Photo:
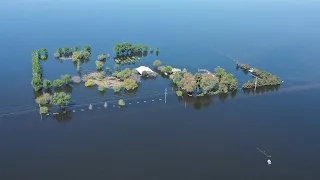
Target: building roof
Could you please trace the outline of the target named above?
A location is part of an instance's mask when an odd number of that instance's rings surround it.
[[[143,71],[150,72],[154,72],[148,67],[145,66],[141,66],[135,69],[140,73],[141,75]]]

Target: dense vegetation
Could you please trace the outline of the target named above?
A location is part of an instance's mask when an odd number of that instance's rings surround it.
[[[172,79],[173,84],[174,84],[181,90],[186,93],[190,95],[196,93],[197,96],[200,96],[216,94],[224,94],[236,90],[238,86],[238,82],[231,73],[226,73],[224,69],[220,68],[216,68],[216,73],[209,73],[203,74],[197,73],[194,75],[186,71],[187,70],[175,72],[170,75],[170,79]],[[164,73],[168,73],[171,67],[172,66],[164,66],[170,68],[164,68],[164,67],[160,70]],[[182,95],[180,92],[176,91],[177,97]]]
[[[40,64],[39,51],[39,50],[32,52],[32,76],[33,74],[32,83],[33,88],[35,91],[39,91],[43,86],[42,75],[42,69]]]
[[[67,106],[69,104],[71,97],[70,95],[63,92],[57,92],[59,93],[54,93],[51,103],[53,105],[55,105],[61,107]]]
[[[253,70],[252,74],[258,77],[256,86],[258,87],[269,86],[276,86],[281,84],[281,82],[280,78],[270,73],[254,68],[251,70]],[[247,81],[242,87],[243,89],[247,89],[254,88],[255,86],[255,82],[251,81]]]
[[[91,47],[86,45],[85,47],[84,45],[84,50],[82,51],[80,51],[80,47],[76,46],[74,49],[74,52],[73,49],[70,47],[57,48],[54,54],[54,55],[57,59],[64,58],[72,58],[74,61],[82,59],[88,59],[91,53]]]
[[[124,54],[133,54],[133,53],[146,51],[148,50],[148,46],[147,45],[143,45],[139,44],[135,45],[132,44],[127,42],[122,42],[124,43],[115,44],[113,50],[117,55]]]
[[[242,64],[237,61],[236,63],[236,67],[239,68],[240,68],[247,71],[250,69],[250,65],[248,64]]]

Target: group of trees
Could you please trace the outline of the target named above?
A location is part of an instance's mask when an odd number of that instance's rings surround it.
[[[61,108],[66,106],[69,104],[71,97],[72,96],[63,92],[57,92],[52,96],[48,93],[44,93],[44,94],[36,98],[36,102],[41,105],[39,110],[41,114],[47,114],[48,112],[48,107],[44,105],[49,104],[51,104],[57,106]]]
[[[75,46],[73,50],[71,47],[69,47],[57,48],[54,54],[55,57],[59,59],[59,58],[64,57],[64,58],[68,58],[72,57],[73,60],[84,59],[88,59],[91,53],[91,47],[87,45],[85,45],[83,51],[81,51],[79,46]]]
[[[242,70],[248,71],[250,69],[250,65],[248,64],[242,64],[237,61],[236,63],[236,67],[239,68],[244,69]]]
[[[132,90],[137,88],[138,86],[137,81],[133,78],[130,77],[133,75],[133,70],[132,70],[128,68],[125,69],[119,72],[115,71],[112,75],[117,78],[124,82],[124,88],[127,90]],[[121,90],[117,88],[113,90],[115,91],[116,92]]]
[[[41,60],[47,60],[48,56],[48,50],[46,48],[42,48],[39,50],[37,50],[39,57]]]
[[[135,45],[132,44],[127,42],[122,42],[124,43],[115,44],[113,49],[114,51],[117,55],[124,54],[132,54],[138,52],[144,52],[148,51],[148,46],[146,45],[137,44]],[[159,51],[159,49],[157,46],[156,51]],[[151,51],[154,51],[152,50],[154,49],[150,48]]]
[[[32,76],[33,74],[32,83],[33,88],[35,91],[39,91],[42,87],[43,85],[42,76],[42,67],[41,69],[39,50],[32,52]]]
[[[174,74],[169,77],[171,78],[173,83],[181,90],[182,90],[190,95],[191,95],[196,91],[198,96],[217,94],[222,94],[230,92],[236,90],[238,86],[238,81],[234,78],[233,74],[227,73],[226,73],[224,69],[220,68],[217,68],[215,73],[209,73],[203,74],[197,73],[194,75],[190,73],[185,71],[181,71],[173,73]],[[177,95],[179,96],[183,95],[181,93],[177,91]]]
[[[62,87],[64,85],[69,85],[72,81],[72,77],[70,75],[66,74],[67,75],[64,75],[60,78],[62,79],[57,79],[52,82],[54,83],[51,83],[51,81],[46,79],[46,80],[43,81],[43,88],[48,89],[49,89],[53,86],[54,87]]]
[[[244,84],[243,84],[242,88],[244,89],[248,89],[253,88],[256,86],[257,87],[270,86],[277,86],[281,84],[281,82],[280,78],[268,72],[263,71],[255,68],[253,68],[253,70],[252,74],[258,77],[257,79],[257,83],[255,84],[255,82],[249,80],[249,81]]]

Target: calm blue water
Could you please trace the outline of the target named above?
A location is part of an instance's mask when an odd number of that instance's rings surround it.
[[[282,179],[319,179],[318,165],[320,148],[319,137],[318,108],[320,83],[319,60],[320,38],[320,2],[313,0],[303,1],[299,0],[267,1],[242,0],[190,1],[175,0],[171,1],[124,1],[35,0],[21,1],[1,0],[0,5],[0,59],[2,63],[0,70],[2,76],[0,114],[7,114],[0,118],[0,179],[180,179]],[[112,53],[113,44],[123,41],[146,44],[150,47],[160,47],[160,56],[150,55],[137,64],[150,66],[155,59],[160,59],[165,64],[195,72],[198,67],[213,70],[218,65],[235,74],[240,86],[250,78],[234,68],[234,59],[271,72],[279,76],[285,81],[279,90],[256,95],[246,94],[241,91],[225,97],[177,99],[171,91],[170,81],[160,77],[154,80],[150,79],[142,82],[137,92],[116,94],[109,90],[102,94],[95,88],[89,89],[82,85],[65,88],[72,96],[73,106],[65,117],[48,117],[41,120],[34,102],[35,95],[30,84],[31,78],[31,51],[44,47],[49,50],[49,59],[42,63],[45,78],[53,80],[64,74],[78,75],[76,69],[71,61],[57,61],[52,56],[57,47],[90,45],[92,49],[91,61],[82,65],[82,70],[94,70],[97,55],[103,53]],[[120,97],[133,104],[122,110],[113,106]],[[255,147],[259,147],[271,155],[272,165],[266,166],[267,157],[257,151]],[[95,103],[92,113],[87,112],[88,103]],[[165,88],[168,88],[167,105],[163,101]],[[110,101],[108,109],[101,107],[104,101]],[[110,60],[106,65],[112,68],[114,63]],[[21,110],[24,114],[15,114]]]

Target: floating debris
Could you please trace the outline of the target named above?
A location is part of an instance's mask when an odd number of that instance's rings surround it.
[[[271,160],[269,158],[267,161],[268,165],[271,165]]]

